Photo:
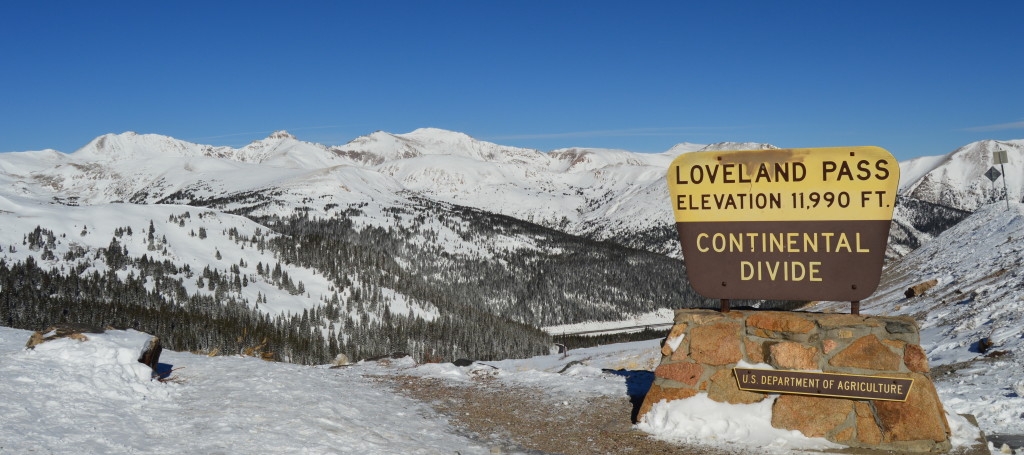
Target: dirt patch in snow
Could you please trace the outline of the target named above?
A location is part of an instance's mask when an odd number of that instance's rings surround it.
[[[635,407],[628,397],[603,397],[565,400],[559,401],[540,389],[512,385],[489,378],[476,379],[471,382],[454,384],[440,379],[405,376],[382,376],[378,378],[400,393],[426,403],[438,412],[448,417],[452,425],[474,439],[490,444],[493,453],[512,452],[572,454],[704,454],[715,455],[733,453],[705,447],[683,446],[653,439],[645,433],[633,429],[631,418]]]

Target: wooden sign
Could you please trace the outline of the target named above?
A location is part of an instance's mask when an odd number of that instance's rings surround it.
[[[684,153],[673,161],[666,176],[690,283],[699,294],[715,299],[777,299],[859,301],[871,295],[879,283],[899,179],[899,164],[888,151],[877,147],[848,147],[840,148],[794,149]]]
[[[905,401],[913,385],[914,379],[844,374],[795,371],[733,368],[740,390],[770,393],[781,393],[859,399],[893,401]]]

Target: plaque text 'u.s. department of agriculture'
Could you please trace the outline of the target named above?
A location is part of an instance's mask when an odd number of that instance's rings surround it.
[[[831,373],[824,373],[799,371],[734,368],[734,373],[740,390],[771,393],[783,393],[859,399],[894,401],[905,401],[913,385],[914,379]]]

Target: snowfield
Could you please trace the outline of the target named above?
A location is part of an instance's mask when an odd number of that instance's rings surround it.
[[[409,375],[441,379],[450,384],[469,385],[475,378],[488,377],[510,386],[527,386],[546,392],[555,406],[561,401],[644,393],[652,376],[647,372],[660,361],[659,339],[573,350],[569,354],[477,363],[461,368],[449,363],[416,365],[409,357],[383,362],[362,362],[345,368],[309,367],[234,356],[212,357],[164,350],[161,361],[177,380],[166,382],[151,381],[149,369],[135,360],[149,335],[134,330],[89,334],[86,343],[66,338],[44,343],[29,351],[23,345],[32,332],[0,327],[0,447],[0,453],[301,453],[414,454],[491,453],[487,443],[462,435],[427,405],[399,395],[372,377],[382,375]],[[784,453],[836,448],[826,441],[770,427],[770,408],[773,398],[754,405],[728,405],[710,401],[702,394],[690,399],[656,405],[636,428],[669,442],[749,453]],[[967,445],[978,435],[961,417],[949,415],[956,445]]]
[[[360,369],[331,369],[270,362],[240,357],[209,357],[165,350],[160,361],[181,369],[173,373],[182,383],[150,381],[148,368],[135,361],[148,335],[133,331],[115,331],[89,336],[87,343],[68,339],[54,340],[27,351],[23,346],[32,332],[0,327],[0,442],[0,453],[92,453],[293,453],[414,454],[489,453],[487,447],[454,433],[444,420],[422,404],[387,391],[361,375]]]

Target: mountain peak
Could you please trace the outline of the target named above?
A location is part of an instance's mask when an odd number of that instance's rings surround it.
[[[778,149],[779,147],[766,143],[744,142],[719,142],[708,145],[701,149],[701,151],[728,151],[751,150],[767,150]]]
[[[139,134],[133,131],[127,131],[119,134],[111,133],[98,136],[81,148],[75,151],[73,155],[82,159],[115,160],[137,159],[142,157],[159,156],[194,156],[202,154],[201,146],[159,134]]]
[[[296,137],[285,130],[277,130],[270,134],[266,139],[290,139],[297,140]]]
[[[664,152],[664,154],[673,156],[678,155],[685,153],[698,151],[702,149],[708,145],[704,144],[700,144],[688,142],[681,142],[671,147],[668,151]]]
[[[429,138],[436,139],[447,138],[472,139],[472,137],[464,133],[455,131],[438,128],[428,127],[423,127],[402,135],[403,136],[418,138]]]
[[[763,150],[778,149],[778,147],[766,143],[744,142],[722,142],[714,143],[709,145],[686,142],[682,142],[677,144],[663,154],[675,156],[685,153],[700,151],[728,151],[751,150]]]
[[[1020,159],[1024,154],[1024,140],[981,140],[963,146],[945,155],[915,158],[901,163],[901,192],[906,195],[929,202],[969,211],[974,211],[984,205],[1004,198],[1004,188],[1009,194],[1010,200],[1020,200],[1024,190],[1024,182],[1020,170],[1024,165]],[[1007,151],[1008,164],[1000,165],[999,172],[1007,171],[995,182],[991,181],[985,174],[993,165],[993,151]]]
[[[432,127],[420,127],[411,132],[410,134],[414,133],[423,134],[431,133],[436,134],[465,134],[460,132],[440,128]]]

